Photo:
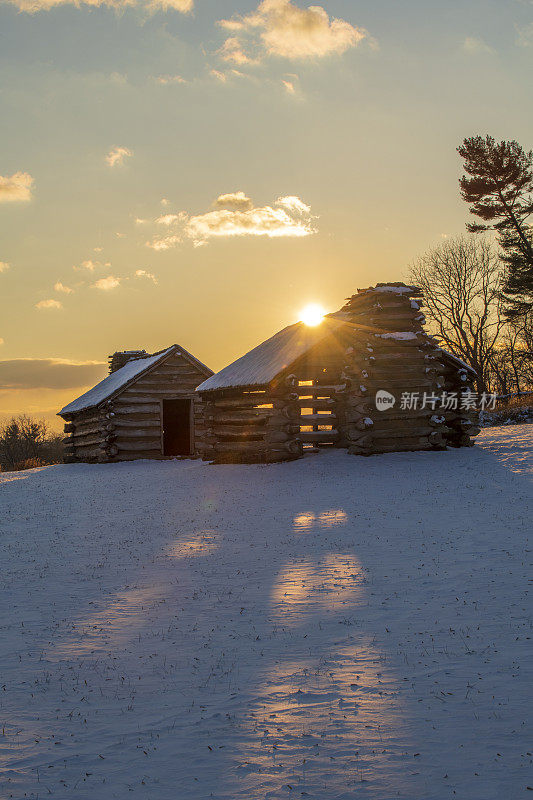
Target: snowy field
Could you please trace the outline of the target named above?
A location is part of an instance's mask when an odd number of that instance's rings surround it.
[[[448,800],[512,800],[533,795],[531,707],[529,697],[533,683],[531,605],[527,598],[528,538],[532,525],[533,425],[483,430],[475,449],[356,458],[338,450],[275,466],[212,466],[196,461],[61,466],[0,475],[0,566],[2,582],[0,629],[0,798],[203,800],[258,800],[307,797],[313,800]]]

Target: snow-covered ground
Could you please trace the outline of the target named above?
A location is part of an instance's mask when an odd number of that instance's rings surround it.
[[[192,800],[257,800],[285,798],[393,800],[512,800],[533,795],[531,710],[527,700],[533,684],[527,541],[532,519],[533,426],[484,430],[475,449],[356,458],[338,450],[274,466],[212,466],[196,461],[60,466],[0,476],[0,565],[2,584],[0,627],[0,797],[5,798]]]

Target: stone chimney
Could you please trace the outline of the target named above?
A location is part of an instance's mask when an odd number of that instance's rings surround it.
[[[110,374],[115,372],[131,360],[141,358],[147,355],[146,350],[133,350],[129,351],[116,351],[113,355],[108,357]]]

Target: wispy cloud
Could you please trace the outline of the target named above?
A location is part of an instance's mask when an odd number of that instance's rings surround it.
[[[6,272],[6,271],[10,269],[10,264],[6,262],[0,261],[0,273]]]
[[[128,148],[121,146],[112,148],[106,156],[105,160],[110,167],[120,166],[124,163],[125,159],[133,156],[133,152]]]
[[[516,42],[518,46],[524,47],[528,47],[533,46],[533,23],[522,26],[515,25],[517,37]]]
[[[146,241],[146,246],[147,246],[156,251],[164,251],[174,247],[178,245],[182,241],[182,237],[178,235],[172,235],[160,238],[155,238],[151,241]]]
[[[54,288],[55,291],[61,293],[67,294],[71,294],[75,291],[73,289],[69,287],[58,281],[58,282],[55,283]]]
[[[242,43],[238,37],[228,37],[225,41],[221,48],[218,50],[218,54],[222,60],[229,62],[238,66],[257,64],[258,60],[251,57],[245,53]]]
[[[295,86],[293,81],[282,79],[282,83],[285,88],[286,92],[289,94],[294,95],[296,92]]]
[[[464,52],[472,55],[485,54],[493,54],[495,51],[482,39],[478,37],[466,37],[464,40],[462,45]]]
[[[176,215],[178,221],[169,223],[172,233],[164,237],[157,237],[145,244],[155,250],[167,250],[185,240],[190,240],[197,247],[214,238],[254,236],[265,236],[270,238],[289,237],[305,237],[316,232],[311,208],[296,196],[286,196],[278,198],[272,205],[255,206],[251,198],[242,191],[220,194],[213,204],[214,209],[201,214],[191,215],[183,213]]]
[[[103,263],[98,261],[94,261],[89,259],[82,261],[80,265],[74,265],[73,268],[74,270],[79,271],[85,270],[93,273],[96,269],[105,268],[109,268],[112,264],[109,262]],[[97,250],[97,248],[94,249]],[[101,250],[101,248],[98,249]]]
[[[161,85],[181,84],[185,84],[188,82],[184,78],[179,75],[160,75],[154,80]]]
[[[168,214],[162,215],[155,220],[156,224],[169,226],[187,216],[182,212],[179,214],[170,213]]]
[[[67,389],[91,384],[100,377],[106,366],[103,362],[89,361],[73,361],[50,358],[41,359],[22,358],[0,361],[0,390],[35,389]]]
[[[150,280],[155,284],[157,285],[158,281],[155,275],[143,269],[140,269],[136,270],[135,275],[138,278],[145,278]]]
[[[114,276],[106,276],[108,277],[101,278],[94,283],[91,287],[103,291],[110,291],[118,287],[121,279]]]
[[[63,307],[61,302],[57,300],[53,299],[45,299],[47,300],[42,300],[35,304],[35,307],[40,310],[57,310]]]
[[[31,198],[31,191],[34,180],[31,175],[25,172],[17,172],[10,176],[0,176],[0,202],[28,202]]]
[[[334,54],[340,54],[357,45],[369,35],[364,28],[356,27],[344,20],[330,17],[322,6],[314,5],[302,9],[290,0],[262,0],[255,12],[242,16],[237,15],[230,19],[220,20],[219,25],[231,33],[219,53],[224,60],[239,64],[254,62],[263,55],[283,57],[293,60],[313,58],[321,58]]]
[[[222,83],[226,83],[227,81],[227,75],[224,73],[220,71],[215,69],[211,69],[210,74],[217,80]]]
[[[93,7],[106,6],[115,10],[120,11],[130,7],[137,7],[151,13],[158,10],[175,10],[184,13],[192,11],[194,4],[194,0],[3,0],[12,4],[21,12],[32,13],[49,10],[55,7],[65,5],[72,5],[79,6],[84,4]]]

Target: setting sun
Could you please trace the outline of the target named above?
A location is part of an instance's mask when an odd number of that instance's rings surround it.
[[[309,326],[316,326],[322,321],[326,312],[323,307],[318,304],[308,304],[301,312],[299,320]]]

